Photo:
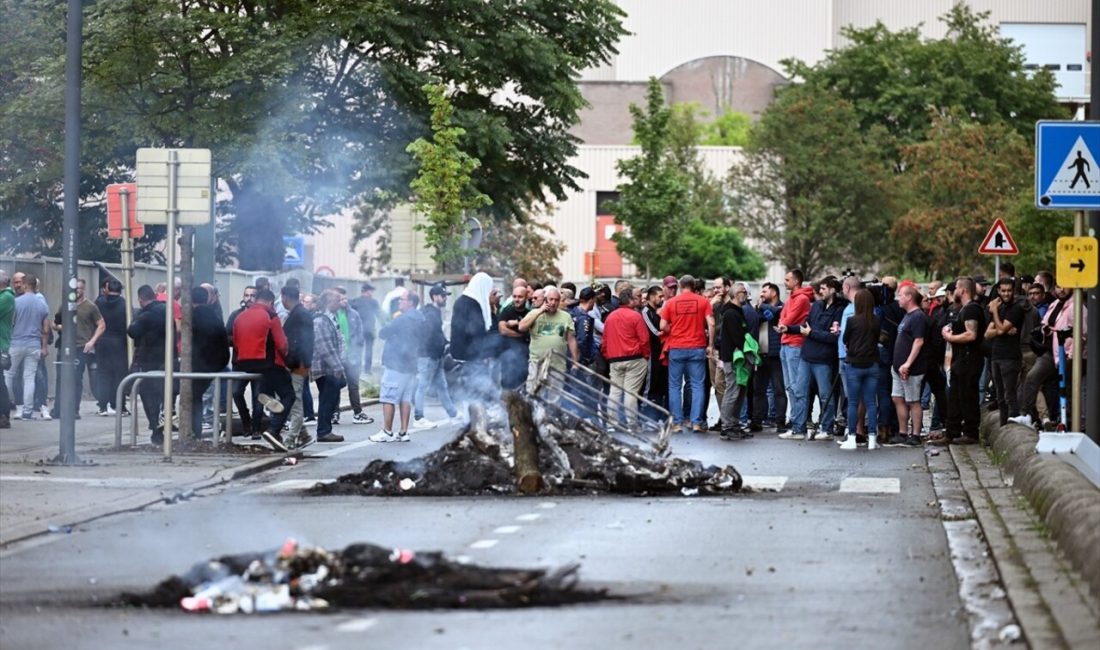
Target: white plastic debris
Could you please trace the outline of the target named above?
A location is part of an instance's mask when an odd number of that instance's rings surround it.
[[[1022,635],[1021,628],[1015,624],[1010,624],[1003,627],[1000,631],[998,636],[1002,643],[1012,643],[1020,640]]]
[[[685,496],[696,496],[699,492],[699,488],[693,488],[683,487],[680,492]]]
[[[398,485],[402,490],[407,491],[413,489],[416,485],[415,481],[410,478],[405,477],[399,481]]]

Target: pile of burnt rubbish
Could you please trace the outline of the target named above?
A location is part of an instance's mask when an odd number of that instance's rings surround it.
[[[543,418],[536,426],[532,405],[516,394],[505,396],[506,414],[498,423],[477,409],[471,409],[471,424],[440,449],[410,461],[374,460],[361,472],[341,476],[334,482],[315,485],[309,492],[316,495],[447,496],[529,493],[550,494],[587,494],[610,493],[637,495],[717,495],[735,493],[742,487],[742,476],[731,466],[705,466],[701,462],[665,456],[647,448],[626,443],[589,426],[564,426],[560,419]]]
[[[579,565],[570,565],[556,570],[492,568],[452,561],[439,552],[417,552],[357,542],[335,553],[319,547],[302,546],[289,539],[277,551],[224,556],[196,564],[188,572],[165,579],[149,592],[124,594],[120,599],[124,605],[158,608],[181,608],[186,611],[222,614],[244,614],[289,611],[316,611],[340,608],[389,608],[398,609],[465,608],[480,609],[559,605],[610,599],[605,590],[578,588]]]

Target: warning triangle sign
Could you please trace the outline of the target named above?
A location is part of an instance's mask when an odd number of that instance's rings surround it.
[[[1068,153],[1057,174],[1052,180],[1044,194],[1046,196],[1096,195],[1100,190],[1100,169],[1093,154],[1086,145],[1083,137],[1079,136],[1074,145]]]
[[[993,225],[985,237],[979,249],[979,253],[983,254],[998,255],[1017,255],[1019,252],[1018,248],[1011,236],[1003,220],[998,218]]]

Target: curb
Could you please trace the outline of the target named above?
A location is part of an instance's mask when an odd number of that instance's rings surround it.
[[[994,453],[1004,458],[1002,473],[1012,476],[1012,484],[1032,505],[1072,565],[1084,578],[1089,585],[1093,595],[1100,598],[1100,563],[1096,559],[1097,549],[1100,549],[1100,491],[1074,468],[1060,461],[1040,456],[1035,451],[1039,433],[1023,425],[1011,424],[1000,427],[998,413],[983,414],[981,430],[982,436]]]

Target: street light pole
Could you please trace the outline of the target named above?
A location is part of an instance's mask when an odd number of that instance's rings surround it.
[[[76,360],[81,351],[75,350],[75,307],[79,250],[79,238],[77,234],[79,215],[81,135],[81,63],[83,8],[81,0],[69,0],[66,40],[66,62],[64,162],[63,178],[64,188],[64,209],[62,235],[62,312],[61,353],[58,366],[59,378],[59,390],[56,396],[60,418],[59,455],[53,460],[60,464],[73,464],[77,462],[75,450],[75,418],[79,405],[80,395],[75,394]]]
[[[1086,403],[1085,421],[1087,437],[1100,445],[1100,375],[1095,366],[1100,358],[1100,285],[1087,291],[1087,313],[1086,320],[1089,333],[1087,343],[1087,357],[1093,360],[1093,370],[1086,375],[1084,395],[1092,396]],[[1100,18],[1099,2],[1092,2],[1091,7],[1091,19],[1090,104],[1088,117],[1090,121],[1100,120],[1100,82],[1097,78],[1095,58],[1100,52],[1100,30],[1096,21]],[[1100,237],[1100,211],[1091,211],[1088,215],[1088,230],[1087,235],[1095,238]],[[1081,399],[1081,394],[1074,394],[1075,402]],[[1075,349],[1075,358],[1080,357],[1080,352]]]

